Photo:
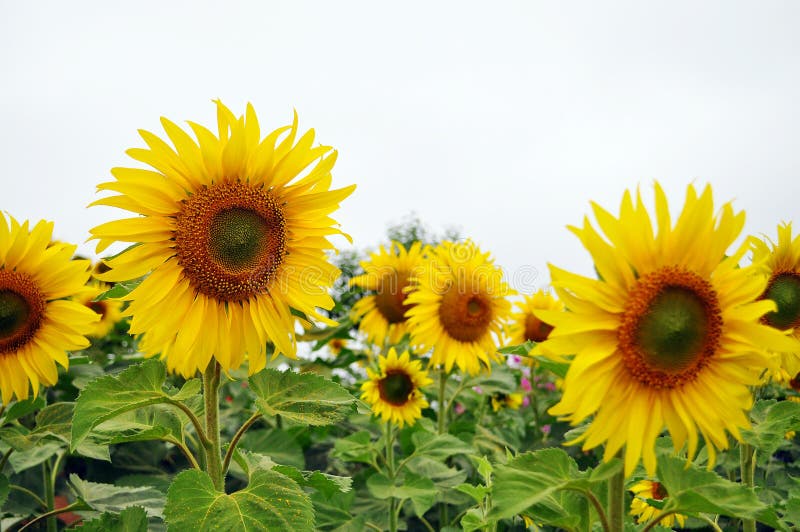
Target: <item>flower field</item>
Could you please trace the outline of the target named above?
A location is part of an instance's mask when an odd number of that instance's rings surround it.
[[[206,531],[309,530],[508,531],[793,530],[800,526],[800,242],[790,220],[776,220],[774,235],[748,235],[745,220],[746,201],[715,197],[711,184],[687,184],[683,197],[669,197],[657,181],[619,192],[617,205],[587,204],[563,236],[577,239],[594,265],[595,277],[578,274],[570,264],[549,264],[551,287],[530,293],[516,292],[491,254],[491,244],[453,233],[439,236],[414,219],[390,229],[383,242],[356,242],[356,251],[341,250],[351,238],[337,220],[357,186],[336,173],[337,151],[299,127],[298,119],[272,130],[250,105],[237,111],[216,100],[216,124],[161,122],[163,132],[140,131],[142,144],[127,150],[131,166],[113,168],[93,201],[119,214],[89,231],[99,259],[80,257],[74,244],[53,239],[55,222],[0,216],[0,531]]]

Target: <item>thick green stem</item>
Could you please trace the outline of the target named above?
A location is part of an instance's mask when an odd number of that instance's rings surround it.
[[[232,459],[239,441],[253,424],[263,417],[261,413],[257,412],[250,417],[238,430],[231,441],[226,452],[223,464],[223,474],[227,473]]]
[[[755,459],[755,448],[743,442],[740,446],[741,483],[746,486],[750,487],[754,487]],[[752,519],[743,519],[743,532],[756,532],[756,521]]]
[[[447,375],[444,368],[440,368],[439,373],[438,404],[438,433],[442,434],[446,433],[447,429],[446,416],[447,418],[447,403],[445,398]]]
[[[42,464],[43,481],[45,494],[46,511],[47,515],[55,510],[55,489],[54,480],[55,476],[51,472],[51,465],[49,459]],[[51,515],[46,518],[46,526],[47,532],[57,532],[57,523],[55,515]]]
[[[394,434],[392,422],[386,422],[386,432],[385,436],[386,442],[385,450],[387,467],[392,484],[396,483],[396,475],[394,455]],[[390,498],[389,521],[389,526],[390,532],[396,532],[398,524],[397,515],[397,499],[393,497]]]
[[[619,532],[623,531],[625,510],[624,503],[625,498],[624,485],[624,472],[622,470],[608,480],[608,526],[611,532]]]
[[[221,444],[219,420],[219,403],[220,365],[214,360],[209,365],[203,375],[203,390],[205,410],[205,434],[207,442],[204,448],[206,459],[206,471],[211,478],[215,487],[219,491],[224,491],[225,487],[222,465]]]

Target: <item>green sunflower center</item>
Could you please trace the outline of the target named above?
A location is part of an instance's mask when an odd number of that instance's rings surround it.
[[[378,383],[379,394],[384,401],[396,406],[401,406],[407,403],[414,389],[414,385],[412,380],[408,374],[403,371],[397,370],[390,370]]]
[[[535,315],[528,314],[525,321],[525,341],[533,341],[539,343],[545,341],[548,337],[553,328],[552,326],[539,320]]]
[[[395,271],[383,275],[375,296],[375,304],[378,310],[388,322],[390,324],[400,323],[406,321],[405,314],[411,307],[405,304],[407,294],[403,291],[410,283],[408,273]]]
[[[31,277],[24,273],[0,269],[0,354],[16,351],[28,343],[39,328],[43,319],[46,306],[46,302],[34,281]]]
[[[439,310],[440,323],[449,336],[461,342],[475,342],[489,332],[492,319],[492,302],[489,295],[476,290],[465,290],[457,283],[453,283],[443,295]]]
[[[717,351],[722,328],[722,317],[716,293],[710,283],[695,273],[678,267],[666,267],[641,277],[631,291],[618,333],[619,344],[624,364],[634,378],[651,388],[674,388],[695,377]]]
[[[219,183],[200,190],[184,201],[181,211],[176,218],[175,243],[177,257],[187,277],[196,290],[217,301],[241,301],[267,292],[287,254],[287,234],[283,211],[274,198],[270,190],[237,181]]]
[[[667,287],[651,301],[649,311],[640,318],[636,339],[646,363],[651,367],[665,371],[681,371],[690,365],[705,342],[708,332],[706,311],[704,301],[694,292],[684,287]]]
[[[764,318],[765,323],[777,329],[785,330],[800,326],[800,274],[793,272],[779,273],[771,279],[763,297],[774,301],[777,306],[777,311],[768,313]]]
[[[14,335],[28,320],[30,313],[30,307],[25,299],[15,292],[8,290],[0,291],[0,339],[4,339]]]

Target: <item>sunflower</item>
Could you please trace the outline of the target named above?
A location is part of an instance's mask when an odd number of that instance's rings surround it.
[[[668,498],[668,493],[661,483],[655,481],[645,480],[641,480],[633,485],[629,490],[633,492],[634,496],[631,502],[631,508],[630,515],[635,516],[638,524],[648,523],[654,519],[661,511],[648,504],[645,499],[659,500],[660,501]],[[671,514],[660,520],[659,525],[670,529],[676,520],[681,528],[684,526],[686,517],[681,514]]]
[[[414,286],[414,279],[419,277],[424,270],[423,248],[420,242],[413,243],[407,251],[401,243],[392,242],[388,250],[381,246],[378,252],[370,254],[370,260],[359,263],[366,273],[353,278],[349,283],[375,292],[375,294],[366,296],[354,304],[351,313],[354,321],[359,322],[359,327],[367,336],[368,341],[380,346],[387,342],[391,344],[397,344],[407,332],[406,313],[410,307],[407,301],[407,291]]]
[[[761,318],[762,322],[781,331],[787,331],[800,341],[800,235],[793,237],[791,223],[778,226],[778,241],[769,245],[759,240],[754,241],[753,261],[764,266],[769,278],[761,298],[774,301],[777,307],[776,311],[768,313]],[[800,351],[796,350],[780,353],[780,370],[776,373],[780,382],[788,382],[800,373]]]
[[[544,342],[548,337],[553,327],[539,319],[533,312],[540,310],[554,310],[559,311],[563,310],[563,304],[544,290],[540,290],[531,295],[525,295],[522,300],[517,302],[515,311],[511,316],[508,331],[510,345],[518,345],[530,341],[538,343]]]
[[[518,410],[523,403],[525,397],[520,393],[514,393],[508,394],[498,393],[491,396],[490,400],[494,412],[498,412],[503,408],[508,408],[514,410]]]
[[[100,316],[100,321],[94,324],[93,328],[85,334],[90,337],[95,338],[102,338],[109,334],[116,324],[121,320],[122,302],[118,300],[108,298],[98,301],[94,301],[97,297],[110,289],[111,285],[97,281],[90,281],[83,290],[71,299],[89,308]]]
[[[83,305],[64,299],[81,290],[89,276],[90,260],[71,260],[76,246],[51,241],[53,226],[51,222],[40,221],[30,230],[28,220],[21,224],[12,217],[0,213],[0,396],[3,404],[8,404],[15,395],[18,400],[28,399],[30,387],[36,397],[40,384],[54,385],[58,378],[56,362],[65,368],[69,366],[66,351],[86,348],[90,343],[85,337],[99,317]]]
[[[510,303],[505,297],[515,292],[502,280],[502,272],[493,262],[488,253],[482,253],[475,243],[468,241],[462,243],[444,242],[434,249],[426,273],[419,278],[418,289],[410,293],[406,301],[412,308],[406,313],[413,344],[422,346],[424,350],[433,350],[430,361],[430,365],[443,365],[446,372],[450,372],[454,364],[471,375],[476,375],[483,369],[490,370],[490,362],[501,360],[496,348],[502,337],[502,325],[510,313]]]
[[[421,416],[421,410],[427,407],[428,403],[420,389],[433,383],[426,371],[421,369],[421,362],[417,360],[411,361],[407,351],[398,357],[396,350],[392,346],[386,356],[379,356],[379,365],[380,371],[376,373],[371,369],[367,368],[368,380],[361,385],[362,393],[361,398],[371,405],[373,413],[380,416],[383,421],[395,423],[402,428],[404,424],[413,425]]]
[[[333,355],[337,356],[341,353],[342,349],[347,348],[348,343],[346,339],[342,338],[332,338],[328,343],[328,347],[330,351]]]
[[[563,399],[549,411],[575,424],[594,414],[594,420],[574,443],[583,441],[584,451],[605,443],[605,461],[613,456],[625,445],[625,475],[629,475],[641,458],[649,475],[656,469],[655,440],[666,424],[677,452],[688,442],[688,458],[693,458],[698,447],[698,431],[705,441],[710,465],[715,462],[716,450],[728,448],[727,431],[740,440],[739,429],[750,426],[746,414],[753,402],[748,386],[758,384],[760,374],[773,358],[765,351],[794,349],[796,342],[758,320],[776,306],[770,301],[757,301],[767,282],[752,266],[741,268],[737,265],[747,250],[747,242],[727,257],[726,252],[742,229],[745,213],[736,213],[728,203],[715,216],[711,188],[707,186],[700,195],[689,185],[683,210],[673,227],[666,198],[661,186],[655,184],[657,233],[638,193],[634,202],[631,192],[624,193],[619,219],[594,203],[593,210],[604,237],[586,219],[582,228],[571,227],[592,256],[600,279],[591,279],[550,266],[554,288],[570,312],[538,311],[537,316],[555,326],[546,345],[554,352],[575,354],[564,383]]]
[[[124,315],[132,317],[130,332],[142,336],[139,346],[146,356],[162,355],[170,369],[187,377],[205,369],[213,357],[226,371],[240,367],[247,355],[251,374],[266,366],[266,342],[274,344],[273,355],[296,356],[294,311],[333,326],[316,308],[331,309],[334,303],[327,291],[340,271],[328,261],[325,251],[333,248],[327,236],[341,233],[329,216],[356,186],[331,190],[331,172],[337,153],[327,146],[315,146],[313,129],[297,139],[298,127],[296,113],[292,124],[271,132],[262,139],[255,112],[249,103],[244,117],[237,118],[222,102],[217,102],[218,134],[190,121],[196,140],[165,117],[160,120],[175,149],[150,132],[140,132],[149,149],[128,149],[128,155],[153,169],[112,168],[115,181],[102,184],[97,188],[120,193],[97,201],[93,205],[115,206],[138,215],[104,224],[91,230],[99,251],[118,241],[135,243],[119,255],[104,262],[111,270],[97,276],[103,281],[122,281],[149,276],[124,299],[131,301]]]

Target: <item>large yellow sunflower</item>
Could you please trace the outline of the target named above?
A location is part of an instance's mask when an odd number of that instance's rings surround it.
[[[510,312],[510,303],[505,297],[515,292],[502,280],[502,272],[493,262],[488,253],[481,252],[477,245],[470,241],[460,243],[444,242],[434,249],[424,274],[419,277],[418,288],[409,295],[405,302],[412,307],[406,314],[413,344],[421,346],[425,350],[433,349],[430,365],[443,365],[447,373],[455,364],[463,371],[476,375],[483,369],[490,370],[491,361],[498,361],[502,359],[497,353],[497,346],[502,339],[502,327]]]
[[[410,307],[407,301],[407,288],[413,287],[414,279],[422,275],[424,268],[423,248],[421,243],[415,242],[407,251],[401,243],[392,242],[388,250],[381,246],[378,252],[370,254],[370,260],[361,262],[365,273],[352,279],[351,284],[375,291],[375,294],[365,296],[354,305],[351,312],[354,320],[359,322],[359,329],[366,333],[368,341],[382,347],[385,342],[397,344],[407,332],[406,313]]]
[[[392,346],[386,356],[379,356],[379,365],[380,371],[376,373],[371,369],[367,369],[368,380],[363,383],[361,399],[367,402],[371,405],[374,414],[381,417],[384,422],[388,421],[396,424],[402,428],[404,424],[413,425],[421,416],[421,410],[427,407],[428,403],[420,389],[433,383],[427,375],[427,371],[421,369],[421,362],[417,360],[411,361],[407,351],[398,357],[396,350]]]
[[[35,397],[41,384],[54,385],[58,378],[56,362],[65,368],[69,365],[66,351],[81,349],[88,346],[89,342],[85,337],[99,317],[94,312],[76,302],[63,299],[71,296],[82,289],[89,276],[90,260],[71,260],[77,246],[51,242],[53,226],[51,222],[40,221],[31,230],[27,221],[21,224],[12,217],[0,213],[0,396],[3,404],[8,404],[14,396],[21,400],[28,398],[31,386]]]
[[[760,322],[761,316],[775,308],[771,301],[758,301],[767,281],[751,267],[739,268],[739,262],[748,249],[745,243],[727,257],[726,253],[744,225],[744,213],[736,213],[728,203],[715,215],[710,186],[698,195],[693,185],[688,187],[684,207],[673,227],[664,191],[655,184],[656,231],[638,193],[635,202],[629,191],[624,194],[619,218],[593,203],[593,211],[605,238],[586,219],[582,228],[571,228],[591,254],[601,279],[591,279],[550,266],[553,285],[569,312],[537,311],[538,317],[555,327],[546,343],[553,352],[575,353],[565,380],[562,400],[550,410],[575,424],[594,414],[594,419],[579,439],[587,450],[604,443],[606,461],[625,446],[625,475],[629,475],[641,458],[649,475],[656,469],[655,440],[666,425],[677,451],[687,443],[690,459],[696,454],[699,433],[705,440],[710,463],[714,463],[717,449],[728,448],[727,431],[740,440],[739,429],[750,426],[746,414],[753,402],[748,386],[758,383],[760,374],[773,360],[765,349],[791,349],[796,342]]]
[[[764,241],[756,240],[754,244],[754,263],[762,265],[769,277],[768,284],[761,298],[774,301],[778,309],[762,317],[762,322],[779,330],[788,331],[800,341],[800,235],[793,237],[791,223],[778,226],[778,240],[767,245]],[[787,382],[796,377],[800,371],[800,350],[780,353],[781,368],[777,373],[780,381]]]
[[[635,516],[639,524],[648,523],[660,514],[661,511],[647,503],[645,499],[649,499],[661,501],[668,497],[668,493],[661,483],[649,480],[641,480],[633,485],[630,489],[634,495],[631,504],[630,515]],[[681,528],[684,526],[686,517],[681,514],[671,514],[660,520],[659,525],[670,529],[676,520]]]
[[[147,356],[161,354],[170,369],[188,377],[206,368],[213,356],[226,371],[240,366],[247,354],[251,374],[266,366],[266,342],[274,343],[274,355],[296,356],[293,308],[327,324],[334,324],[316,310],[334,305],[327,291],[340,272],[327,259],[324,251],[333,248],[327,236],[342,233],[329,216],[354,189],[355,185],[331,191],[331,172],[337,153],[327,146],[315,146],[313,129],[298,138],[297,115],[292,124],[273,131],[263,138],[252,106],[248,104],[245,116],[237,118],[227,107],[217,101],[218,134],[189,121],[197,141],[172,122],[162,117],[162,124],[174,147],[147,131],[140,132],[149,149],[130,149],[128,155],[153,169],[113,168],[114,181],[102,184],[97,188],[120,193],[93,203],[123,208],[138,215],[104,224],[91,230],[100,251],[116,241],[138,243],[105,263],[111,270],[97,276],[104,281],[121,281],[150,275],[125,298],[131,302],[124,314],[132,316],[130,332],[143,336],[139,346]]]
[[[122,302],[118,300],[108,298],[99,301],[95,301],[96,297],[112,288],[108,284],[96,281],[90,281],[83,290],[74,296],[73,299],[96,313],[100,316],[100,320],[94,324],[91,330],[86,333],[88,337],[98,338],[102,338],[106,336],[122,318]]]

